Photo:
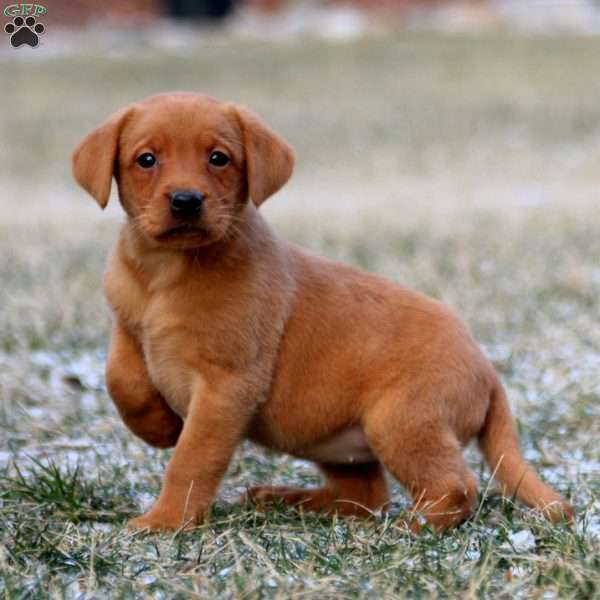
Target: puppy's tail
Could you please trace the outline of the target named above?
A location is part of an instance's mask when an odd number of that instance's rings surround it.
[[[504,496],[518,499],[530,507],[537,508],[552,522],[573,521],[574,513],[572,506],[540,479],[531,466],[527,464],[520,452],[519,441],[505,392],[501,384],[497,382],[491,393],[489,408],[479,438],[479,445],[496,479],[501,485],[501,489]]]

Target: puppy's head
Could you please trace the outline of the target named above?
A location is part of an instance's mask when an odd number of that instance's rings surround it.
[[[156,96],[121,110],[87,136],[76,149],[73,156],[73,170],[76,180],[104,208],[108,202],[113,175],[118,183],[120,201],[131,221],[141,234],[156,244],[182,249],[205,246],[235,233],[245,205],[250,200],[257,206],[284,185],[291,175],[294,162],[293,149],[248,110],[240,106],[222,103],[203,95],[187,93],[177,93]]]

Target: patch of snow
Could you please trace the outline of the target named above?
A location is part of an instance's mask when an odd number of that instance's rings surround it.
[[[28,413],[31,418],[40,420],[44,419],[47,415],[47,411],[48,411],[47,407],[28,407],[27,410]]]
[[[536,542],[534,535],[528,528],[514,533],[509,534],[509,541],[502,544],[501,548],[507,550],[513,550],[520,553],[526,552],[534,548],[535,548]]]
[[[538,0],[494,0],[493,5],[502,20],[511,26],[523,30],[544,33],[550,33],[560,31],[574,31],[582,33],[595,34],[600,33],[600,11],[598,5],[592,0],[560,0],[556,1]]]
[[[594,540],[600,542],[600,500],[596,500],[590,505],[585,519],[577,525],[578,530],[583,531]]]
[[[527,573],[523,566],[519,565],[512,565],[510,568],[510,573],[512,577],[522,577],[526,575]]]
[[[515,192],[516,202],[517,206],[525,208],[542,206],[550,203],[552,200],[551,194],[547,187],[542,185],[536,185],[532,184],[530,185],[522,186],[516,189]]]
[[[218,572],[218,576],[221,577],[225,578],[226,577],[231,573],[235,566],[236,565],[231,565],[229,566],[224,568],[220,571]]]
[[[351,41],[373,31],[373,27],[368,21],[364,12],[350,6],[327,6],[311,1],[291,3],[287,10],[274,14],[263,14],[248,10],[240,10],[229,23],[228,31],[235,36],[274,40],[286,40],[304,36],[311,36],[337,42]]]
[[[147,492],[141,492],[138,494],[136,494],[136,498],[139,504],[141,512],[145,512],[150,509],[150,508],[155,501],[157,497]]]

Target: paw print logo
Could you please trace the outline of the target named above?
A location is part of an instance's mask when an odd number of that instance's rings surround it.
[[[45,32],[45,26],[41,23],[36,23],[35,17],[29,15],[25,20],[22,16],[17,16],[9,23],[5,25],[4,29],[7,34],[11,35],[10,40],[11,45],[15,48],[25,44],[35,48],[39,42],[39,36]]]

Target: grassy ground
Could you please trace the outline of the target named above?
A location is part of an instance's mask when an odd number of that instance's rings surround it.
[[[99,51],[92,42],[75,55],[0,54],[3,112],[0,124],[0,457],[0,592],[7,598],[70,597],[271,597],[275,598],[490,597],[600,597],[600,332],[597,301],[600,291],[597,167],[600,158],[599,39],[447,38],[421,34],[331,46],[317,43],[276,46],[238,42],[193,45],[175,54],[149,46],[141,53]],[[406,495],[396,487],[392,514],[369,523],[322,518],[279,510],[263,514],[236,505],[237,495],[254,482],[315,484],[311,465],[244,445],[235,456],[209,524],[192,533],[147,537],[125,531],[124,521],[150,504],[170,453],[149,449],[127,432],[107,397],[102,378],[109,319],[99,287],[103,261],[118,226],[118,209],[101,214],[70,181],[68,155],[76,140],[122,103],[170,88],[199,89],[252,105],[299,149],[298,173],[288,189],[264,207],[269,218],[283,234],[324,254],[362,266],[441,298],[459,311],[502,373],[518,420],[526,455],[550,482],[573,500],[578,512],[577,528],[552,527],[522,507],[484,493],[475,518],[444,538],[428,532],[416,538],[395,526],[395,518],[407,505]],[[476,453],[468,452],[485,491],[489,478]]]

